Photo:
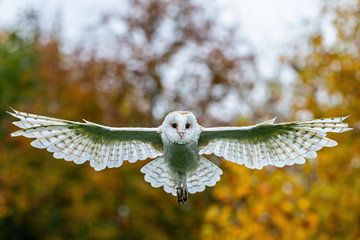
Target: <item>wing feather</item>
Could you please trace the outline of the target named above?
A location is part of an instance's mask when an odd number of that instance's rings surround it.
[[[97,124],[84,120],[86,122],[76,122],[21,112],[12,109],[9,114],[20,120],[12,123],[21,129],[11,134],[12,137],[23,136],[34,139],[31,143],[32,147],[43,149],[53,153],[54,158],[60,158],[80,164],[89,160],[91,166],[97,170],[101,170],[107,167],[111,168],[121,166],[124,160],[132,163],[137,161],[156,157],[162,155],[161,149],[162,143],[158,128],[119,128],[109,127]]]
[[[253,168],[260,169],[265,166],[270,165],[281,167],[286,165],[301,164],[305,162],[305,158],[315,158],[318,151],[324,147],[333,147],[337,145],[337,142],[326,137],[327,132],[341,133],[350,130],[347,123],[342,122],[348,117],[337,117],[333,118],[326,118],[313,120],[274,124],[274,119],[254,126],[244,127],[231,127],[203,128],[199,141],[201,155],[213,154],[217,156],[236,163],[244,165],[249,168]]]

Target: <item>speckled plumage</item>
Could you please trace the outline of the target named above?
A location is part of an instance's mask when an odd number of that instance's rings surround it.
[[[326,118],[322,119],[275,124],[274,119],[253,126],[243,127],[226,127],[204,128],[199,125],[195,117],[191,112],[181,111],[172,112],[167,115],[161,126],[154,128],[122,128],[108,127],[87,121],[77,122],[42,116],[12,110],[9,114],[19,119],[14,124],[22,129],[12,133],[12,137],[23,136],[36,139],[31,142],[32,146],[52,152],[55,158],[60,158],[80,164],[89,161],[91,166],[96,170],[118,167],[125,161],[134,162],[138,160],[153,159],[140,170],[145,174],[145,181],[149,182],[153,187],[163,187],[166,192],[178,197],[178,203],[186,203],[189,193],[203,192],[206,186],[214,186],[220,179],[223,170],[204,157],[208,155],[213,155],[250,168],[260,169],[268,165],[282,167],[286,165],[301,164],[305,162],[305,158],[316,158],[316,152],[323,147],[332,147],[338,144],[325,136],[327,132],[333,132],[340,133],[351,129],[344,121],[347,117]]]

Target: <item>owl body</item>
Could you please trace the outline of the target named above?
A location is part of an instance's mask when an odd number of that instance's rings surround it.
[[[174,181],[179,203],[185,203],[187,199],[187,179],[192,172],[196,172],[200,162],[199,161],[200,158],[198,145],[199,133],[198,129],[191,131],[194,127],[198,127],[197,124],[196,119],[190,112],[179,111],[181,112],[172,112],[167,116],[162,125],[162,131],[161,135],[164,153],[163,158],[168,167],[167,171]]]
[[[175,172],[183,172],[185,173],[193,170],[197,167],[200,155],[199,156],[199,151],[196,142],[191,142],[186,144],[166,143],[162,142],[164,143],[164,156],[163,156],[168,165],[170,169],[171,170]]]
[[[20,120],[12,123],[22,129],[12,133],[12,137],[23,136],[36,139],[31,142],[31,146],[52,152],[55,158],[60,158],[80,164],[89,161],[91,167],[98,171],[107,168],[120,167],[125,160],[131,163],[141,160],[151,159],[152,160],[141,168],[145,181],[149,182],[153,187],[163,187],[164,191],[178,197],[178,203],[186,203],[189,194],[204,191],[206,187],[213,186],[218,182],[223,172],[218,166],[208,160],[205,156],[212,155],[252,169],[260,169],[268,165],[279,167],[304,163],[306,158],[316,158],[316,152],[323,147],[332,147],[337,145],[336,141],[330,139],[325,136],[329,132],[339,133],[351,130],[343,121],[348,117],[338,117],[283,123],[274,123],[274,119],[253,126],[237,127],[218,127],[204,128],[198,124],[196,118],[190,111],[178,111],[169,113],[165,118],[161,126],[154,128],[140,128],[108,127],[87,121],[77,122],[26,113],[13,110],[9,114]]]

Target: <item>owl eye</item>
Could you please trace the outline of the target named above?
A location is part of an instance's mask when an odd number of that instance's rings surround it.
[[[188,123],[185,125],[186,129],[188,129],[192,126],[190,125],[192,124]]]
[[[174,128],[177,128],[177,123],[172,123],[172,125],[170,125]]]

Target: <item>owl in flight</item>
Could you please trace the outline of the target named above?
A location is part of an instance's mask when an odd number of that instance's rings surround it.
[[[8,113],[20,120],[12,123],[22,129],[10,134],[14,137],[23,136],[36,139],[31,142],[32,147],[43,149],[53,153],[54,158],[60,158],[80,164],[89,161],[91,167],[98,171],[107,168],[120,167],[125,160],[133,163],[139,160],[153,159],[140,170],[145,174],[144,179],[154,187],[163,187],[166,192],[176,196],[179,203],[186,203],[189,193],[203,192],[206,186],[214,186],[220,179],[223,171],[204,156],[212,155],[239,164],[252,169],[260,169],[268,165],[279,167],[296,164],[303,164],[306,158],[316,158],[316,152],[323,147],[331,147],[336,146],[337,142],[326,137],[326,132],[344,132],[352,129],[343,121],[346,117],[325,118],[315,120],[281,123],[274,123],[274,119],[253,126],[237,127],[217,127],[207,128],[199,125],[196,118],[190,111],[177,111],[169,113],[165,118],[161,126],[153,128],[111,127],[100,125],[89,121],[77,122],[32,114],[12,110]]]

